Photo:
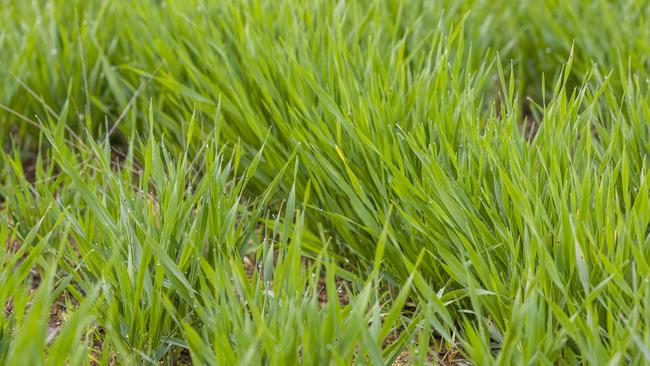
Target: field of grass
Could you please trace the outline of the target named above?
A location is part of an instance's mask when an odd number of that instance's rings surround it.
[[[598,365],[650,365],[650,61],[650,1],[568,0],[227,0],[0,0],[0,306],[0,365],[346,365],[355,364]]]

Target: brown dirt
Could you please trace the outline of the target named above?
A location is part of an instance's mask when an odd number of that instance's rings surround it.
[[[541,118],[536,117],[536,114],[533,110],[533,105],[534,101],[528,97],[524,101],[523,105],[522,116],[522,121],[520,125],[520,130],[528,142],[533,140],[537,134],[541,123]]]

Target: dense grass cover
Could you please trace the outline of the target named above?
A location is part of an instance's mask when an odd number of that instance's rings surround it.
[[[650,1],[564,0],[527,1],[253,0],[214,1],[0,0],[0,223],[0,365],[175,364],[427,364],[465,362],[480,364],[650,364],[650,183],[647,158],[650,148]]]

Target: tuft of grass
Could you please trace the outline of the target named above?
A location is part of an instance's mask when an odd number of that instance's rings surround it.
[[[386,364],[406,358],[413,364],[465,361],[480,364],[644,364],[650,362],[650,207],[647,158],[650,147],[650,2],[569,1],[353,1],[239,0],[207,3],[200,1],[52,1],[2,2],[0,9],[0,81],[6,86],[0,94],[0,242],[3,315],[0,324],[0,364]],[[44,321],[56,314],[62,323]]]

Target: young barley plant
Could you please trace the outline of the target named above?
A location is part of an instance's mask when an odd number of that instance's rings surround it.
[[[650,205],[646,156],[650,148],[650,1],[546,1],[235,0],[222,2],[125,0],[0,2],[0,81],[0,208],[1,278],[0,363],[11,364],[454,364],[650,364]]]

